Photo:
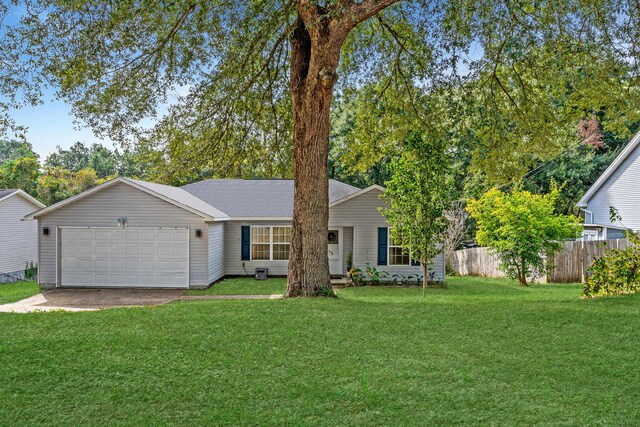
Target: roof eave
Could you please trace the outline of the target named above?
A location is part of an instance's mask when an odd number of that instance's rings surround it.
[[[31,202],[40,208],[44,208],[46,206],[45,205],[24,191],[20,189],[17,189],[17,190],[10,194],[2,198],[0,198],[0,202],[10,198],[16,195],[18,195]]]
[[[576,205],[578,207],[587,207],[588,202],[597,192],[602,186],[624,161],[634,150],[640,142],[640,132],[637,132],[627,145],[614,160],[605,171],[587,191]]]
[[[329,208],[336,206],[342,203],[367,193],[373,190],[377,190],[383,192],[385,191],[384,187],[375,184],[348,195],[329,204]]]
[[[201,217],[206,221],[209,220],[213,221],[224,220],[228,220],[228,216],[215,217],[185,205],[177,201],[156,192],[144,186],[138,184],[132,181],[122,177],[118,177],[71,197],[45,208],[36,211],[22,218],[27,221],[37,219],[41,216],[84,198],[90,195],[103,190],[117,183],[124,183],[130,186],[181,208]]]

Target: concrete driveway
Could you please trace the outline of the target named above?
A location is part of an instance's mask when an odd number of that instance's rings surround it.
[[[165,304],[175,300],[182,296],[187,291],[183,290],[143,289],[55,289],[43,292],[46,302],[38,305],[45,307],[65,307],[95,309],[119,307],[132,306],[151,306]]]
[[[133,306],[154,306],[168,303],[181,297],[187,291],[183,290],[154,290],[132,289],[54,289],[14,303],[0,305],[0,312],[26,313],[37,311],[48,311],[60,309],[67,311],[87,311],[111,308]]]

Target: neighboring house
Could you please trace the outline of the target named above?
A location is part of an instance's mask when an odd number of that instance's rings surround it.
[[[0,194],[0,283],[11,282],[24,279],[25,268],[27,263],[36,263],[38,258],[37,247],[37,224],[23,221],[24,216],[36,209],[43,208],[43,204],[22,190],[12,189],[1,189]]]
[[[585,220],[583,236],[583,240],[601,240],[622,238],[624,229],[640,230],[640,147],[640,132],[633,137],[633,138],[577,204],[585,213]],[[610,222],[610,207],[614,207],[622,217],[622,221]]]
[[[39,280],[42,287],[140,287],[203,288],[227,275],[253,275],[256,268],[269,268],[269,275],[287,275],[293,201],[293,180],[208,180],[178,188],[126,178],[116,178],[90,190],[28,215],[25,219],[38,220],[40,247],[40,263]],[[388,238],[388,225],[379,212],[381,187],[373,186],[362,190],[331,179],[329,185],[330,214],[327,240],[331,274],[338,276],[346,273],[346,257],[352,252],[353,264],[363,269],[368,265],[390,274],[421,275],[421,267],[412,264]],[[436,280],[444,280],[444,256],[439,256],[434,263]]]

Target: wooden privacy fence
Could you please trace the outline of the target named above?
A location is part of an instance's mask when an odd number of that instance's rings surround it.
[[[630,243],[625,239],[616,240],[596,241],[568,241],[563,243],[563,247],[552,259],[550,265],[550,273],[539,281],[559,283],[567,283],[586,282],[589,274],[589,269],[595,259],[600,257],[609,248],[625,249]],[[500,262],[484,248],[472,248],[455,251],[451,258],[450,266],[457,274],[490,277],[504,277],[504,273],[499,268]]]

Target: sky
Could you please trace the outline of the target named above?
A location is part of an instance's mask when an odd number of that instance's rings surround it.
[[[43,162],[50,153],[56,152],[58,146],[64,149],[68,148],[77,142],[81,142],[86,145],[90,145],[94,143],[100,143],[110,149],[121,147],[109,138],[97,138],[91,129],[75,119],[70,106],[61,100],[56,100],[53,89],[45,88],[42,104],[34,107],[28,106],[18,110],[11,110],[10,115],[15,121],[17,125],[27,127],[26,138]],[[158,105],[157,112],[159,117],[167,113],[170,105],[177,103],[180,99],[188,94],[192,86],[187,85],[175,87],[168,95],[167,103]],[[151,127],[155,123],[155,119],[148,118],[141,122],[142,127]]]
[[[25,107],[19,110],[12,110],[11,115],[17,124],[28,128],[26,135],[27,141],[31,143],[35,152],[40,155],[41,160],[45,159],[48,155],[55,151],[57,146],[67,148],[79,141],[89,145],[95,142],[99,142],[109,148],[113,148],[113,141],[106,139],[97,139],[90,128],[82,127],[75,123],[70,106],[62,101],[53,101],[48,99],[41,105],[34,107]]]
[[[44,160],[48,155],[55,151],[58,145],[66,149],[78,141],[89,144],[99,142],[108,147],[113,148],[113,141],[96,138],[88,127],[80,127],[74,123],[74,118],[71,112],[71,107],[62,101],[55,100],[54,89],[43,88],[44,93],[43,104],[35,107],[25,107],[19,110],[11,110],[10,115],[15,121],[17,125],[28,127],[26,138],[33,146],[34,151]],[[16,5],[9,10],[4,23],[8,25],[17,23],[23,9],[21,5]]]

